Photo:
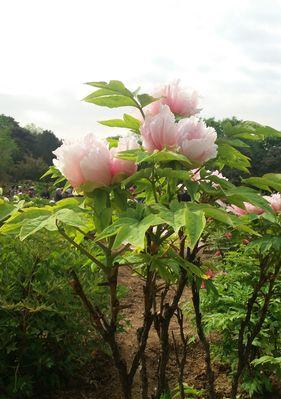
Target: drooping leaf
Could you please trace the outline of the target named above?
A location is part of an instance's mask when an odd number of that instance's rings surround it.
[[[244,207],[243,202],[248,202],[252,204],[269,212],[273,212],[268,202],[255,190],[248,187],[242,186],[238,187],[234,187],[230,189],[223,189],[223,191],[227,198],[230,203],[238,206],[243,208]]]

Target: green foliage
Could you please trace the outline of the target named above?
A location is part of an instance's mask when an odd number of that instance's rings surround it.
[[[81,307],[79,300],[73,295],[71,287],[68,283],[69,279],[68,268],[77,268],[80,264],[78,272],[88,292],[94,295],[96,301],[105,306],[103,290],[97,286],[100,277],[98,272],[92,273],[86,258],[79,256],[57,237],[52,238],[45,234],[24,242],[14,241],[1,237],[0,243],[0,396],[4,399],[39,397],[43,391],[47,393],[67,383],[70,378],[84,364],[90,360],[92,351],[95,347],[100,346],[99,339],[89,323],[88,316]]]
[[[217,275],[213,281],[219,295],[210,293],[203,296],[202,310],[204,314],[204,322],[208,332],[214,331],[220,336],[214,343],[212,348],[215,355],[220,361],[229,365],[234,372],[237,362],[237,348],[238,332],[241,322],[245,316],[245,305],[259,277],[259,268],[256,253],[266,253],[272,251],[272,247],[258,247],[253,243],[246,253],[243,247],[235,251],[224,252],[223,262],[216,264]],[[247,366],[244,372],[242,387],[252,396],[256,393],[260,393],[271,390],[270,374],[274,373],[280,376],[280,365],[281,343],[281,316],[280,297],[281,281],[279,277],[273,298],[271,302],[261,331],[255,339],[251,357],[252,361]],[[258,320],[263,299],[261,294],[256,301],[250,327]]]
[[[188,385],[187,383],[183,383],[184,391],[185,395],[185,399],[190,399],[201,398],[204,393],[204,390],[197,390],[197,389],[193,387]],[[179,386],[175,386],[172,390],[171,393],[165,393],[161,395],[160,399],[179,399],[181,398]]]
[[[252,122],[244,122],[234,117],[221,120],[217,120],[210,118],[206,120],[207,125],[215,128],[218,134],[219,152],[219,157],[215,163],[219,168],[224,166],[224,175],[229,178],[234,182],[239,182],[241,177],[247,177],[248,171],[254,176],[261,176],[268,173],[280,173],[281,155],[281,139],[280,132],[267,126],[263,126]],[[249,157],[251,160],[251,165],[249,165]],[[234,160],[237,156],[237,162]]]
[[[8,171],[9,169],[12,165],[13,161],[13,155],[15,152],[17,148],[15,141],[12,138],[8,129],[6,127],[5,129],[0,127],[0,181],[6,181],[8,178]]]
[[[99,123],[106,126],[112,127],[116,127],[129,129],[134,132],[137,133],[139,133],[139,129],[141,125],[141,121],[127,114],[123,114],[123,119],[115,119],[103,121],[100,121]]]
[[[97,90],[86,97],[84,101],[92,103],[101,106],[105,106],[109,108],[114,108],[128,106],[135,107],[139,109],[147,105],[156,100],[156,99],[151,96],[147,94],[137,94],[136,92],[132,92],[125,87],[123,83],[117,80],[111,80],[109,83],[105,82],[94,82],[86,83],[99,89]]]

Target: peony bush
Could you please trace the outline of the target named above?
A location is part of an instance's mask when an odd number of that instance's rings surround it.
[[[167,369],[171,351],[171,339],[170,322],[175,316],[178,321],[182,338],[185,334],[182,314],[182,300],[185,289],[191,291],[196,330],[205,354],[205,396],[212,399],[216,398],[215,378],[209,340],[205,332],[200,303],[200,290],[217,291],[202,258],[202,253],[215,247],[215,239],[221,231],[229,237],[236,236],[255,247],[260,267],[260,277],[249,298],[241,324],[237,344],[237,366],[232,375],[232,398],[236,398],[242,376],[250,361],[254,339],[260,332],[280,271],[280,201],[281,175],[269,174],[262,177],[249,177],[236,186],[223,176],[224,167],[236,168],[249,173],[250,159],[239,151],[253,141],[281,134],[274,129],[250,121],[234,126],[225,123],[223,136],[218,138],[215,129],[207,126],[199,114],[197,93],[185,91],[177,81],[148,94],[129,90],[122,82],[114,80],[109,82],[89,82],[96,89],[84,99],[89,103],[110,108],[133,108],[133,116],[125,112],[123,118],[100,121],[104,126],[122,128],[127,134],[103,141],[91,134],[74,142],[65,142],[55,152],[54,166],[47,172],[59,185],[64,180],[76,190],[77,196],[63,200],[53,206],[26,208],[22,205],[2,213],[1,234],[13,234],[23,240],[43,229],[59,234],[77,250],[87,256],[89,260],[103,275],[110,306],[106,312],[100,309],[93,299],[86,295],[76,270],[70,270],[72,287],[90,316],[93,326],[110,349],[114,363],[118,371],[124,399],[131,399],[136,373],[140,373],[140,390],[142,399],[169,397],[171,390]],[[137,344],[130,359],[125,359],[118,343],[120,317],[123,308],[130,305],[118,299],[118,276],[120,267],[129,266],[132,272],[142,277],[139,282],[143,287],[143,300],[142,325],[136,332]],[[146,365],[147,339],[152,328],[156,330],[159,342],[158,364],[155,370],[157,386],[149,386]],[[179,363],[177,395],[184,399],[186,386],[183,380],[185,357]],[[262,293],[263,297],[261,317],[252,326],[251,317],[255,300]],[[186,358],[187,340],[182,340],[183,353]]]

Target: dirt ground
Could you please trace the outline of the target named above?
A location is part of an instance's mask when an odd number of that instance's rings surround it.
[[[122,399],[117,374],[111,359],[103,353],[97,353],[93,355],[93,361],[82,371],[81,375],[77,380],[69,382],[69,388],[54,395],[51,399]],[[129,289],[129,295],[123,300],[127,304],[133,305],[124,311],[125,319],[130,320],[130,325],[126,328],[126,332],[120,334],[119,341],[123,355],[127,360],[131,359],[133,353],[136,346],[136,329],[141,325],[142,305],[143,298],[141,285],[138,277],[132,276],[129,269],[123,268],[120,272],[119,282],[125,284]],[[198,389],[206,388],[206,378],[204,368],[204,355],[200,344],[197,339],[189,346],[185,371],[185,382]],[[151,329],[146,352],[147,358],[147,368],[149,372],[149,387],[151,394],[155,390],[156,384],[156,376],[157,360],[159,349],[158,338],[154,329]],[[216,382],[216,387],[219,399],[227,399],[229,396],[229,391],[230,383],[227,376],[228,371],[223,364],[215,364],[214,367]],[[171,359],[168,366],[168,375],[172,386],[177,383],[176,379],[178,372],[175,357],[171,347]],[[141,399],[140,393],[138,388],[139,384],[139,377],[137,374],[133,394],[133,399]],[[171,325],[171,330],[173,330],[176,338],[179,337],[179,330],[176,320],[172,320]],[[186,332],[191,336],[195,335],[192,325],[186,325]],[[280,399],[280,396],[270,395],[259,399]],[[187,289],[184,295],[184,299],[188,300],[191,296]],[[210,337],[211,340],[216,337]]]

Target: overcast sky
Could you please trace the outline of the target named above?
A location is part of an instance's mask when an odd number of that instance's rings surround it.
[[[0,26],[0,112],[12,116],[22,125],[33,123],[45,129],[52,129],[58,137],[67,138],[78,137],[90,132],[104,134],[106,128],[96,124],[97,120],[108,119],[113,115],[121,115],[121,110],[113,111],[80,101],[92,90],[82,83],[89,81],[116,79],[123,80],[129,88],[134,89],[141,85],[147,92],[160,84],[180,78],[183,85],[198,90],[202,97],[203,115],[221,118],[235,115],[243,119],[254,120],[281,129],[281,0],[207,0],[203,1],[173,0],[0,0],[1,21]]]

